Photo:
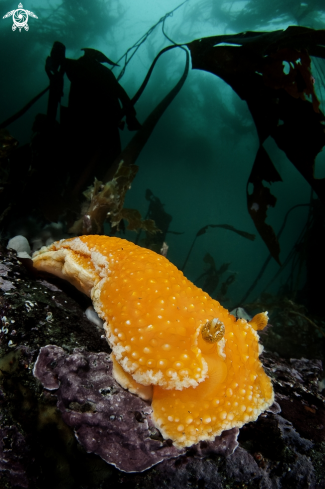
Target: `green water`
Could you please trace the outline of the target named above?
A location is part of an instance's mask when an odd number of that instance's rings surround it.
[[[264,183],[276,198],[276,206],[268,209],[266,221],[277,235],[289,210],[295,207],[289,215],[279,240],[281,265],[271,258],[255,287],[247,297],[247,293],[270,254],[247,210],[246,186],[259,145],[258,135],[248,106],[224,80],[207,71],[192,69],[191,65],[183,86],[161,116],[135,162],[139,170],[125,199],[125,207],[137,209],[144,218],[148,212],[147,188],[163,205],[164,211],[172,217],[165,240],[168,246],[167,257],[181,269],[198,230],[209,224],[226,225],[256,236],[253,241],[225,228],[210,228],[196,240],[184,270],[186,276],[202,288],[212,262],[217,270],[228,264],[211,289],[212,296],[229,308],[260,300],[263,291],[273,295],[273,302],[289,299],[305,306],[304,315],[319,315],[318,327],[323,328],[321,308],[306,298],[306,284],[310,276],[307,260],[319,235],[307,233],[313,223],[310,202],[318,196],[270,136],[263,144],[283,182]],[[168,16],[181,2],[170,0],[156,2],[127,0],[97,1],[92,2],[60,1],[39,2],[31,1],[23,6],[39,18],[28,17],[29,30],[12,30],[12,16],[0,20],[0,39],[1,121],[7,120],[50,83],[43,67],[55,40],[66,45],[66,58],[78,59],[85,47],[97,49],[121,66],[111,69],[117,79],[125,65],[125,71],[119,82],[131,99],[141,85],[155,56],[172,41],[177,44],[188,43],[198,38],[251,31],[271,31],[286,29],[289,25],[325,29],[325,6],[323,1],[312,2],[282,1],[269,2],[260,0],[242,1],[188,0]],[[70,176],[65,173],[65,166],[52,158],[54,140],[48,148],[44,145],[41,167],[37,171],[43,174],[40,185],[25,191],[24,197],[15,208],[17,185],[26,156],[22,152],[11,166],[10,184],[13,208],[2,222],[2,238],[6,240],[17,234],[25,235],[35,247],[70,235],[65,211],[59,212],[59,225],[42,213],[42,208],[28,205],[37,192],[46,194],[53,177],[64,183]],[[183,75],[186,58],[184,50],[178,48],[167,52],[159,58],[147,86],[135,106],[138,121],[142,124]],[[30,143],[33,123],[37,114],[47,114],[48,91],[23,115],[6,128],[19,143],[19,149]],[[324,110],[325,59],[312,57],[312,69],[316,93]],[[315,174],[317,178],[325,177],[325,151],[320,151],[316,159]],[[141,244],[146,234],[120,230],[116,235]],[[126,147],[136,133],[125,128],[120,134],[122,148]],[[13,1],[1,1],[1,17],[18,7]],[[62,106],[68,106],[70,83],[65,74]],[[91,131],[85,131],[88,147],[93,142],[95,152],[97,142]],[[82,203],[86,183],[79,193],[79,209]],[[71,156],[82,154],[82,141]],[[79,167],[76,161],[73,177],[78,178]],[[317,226],[324,226],[324,218],[320,217]],[[108,235],[111,229],[107,222],[104,229]],[[228,283],[228,289],[222,289],[223,283]],[[324,209],[320,206],[320,216],[324,215]],[[324,263],[319,263],[320,270],[324,270]],[[111,144],[107,134],[107,147]]]

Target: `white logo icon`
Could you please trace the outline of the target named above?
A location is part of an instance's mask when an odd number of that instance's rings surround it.
[[[3,16],[3,19],[7,18],[11,16],[12,16],[13,20],[12,30],[14,31],[18,28],[20,33],[22,28],[23,28],[27,31],[29,30],[28,21],[28,16],[38,19],[38,17],[32,12],[28,10],[23,9],[23,7],[22,3],[19,3],[18,8],[9,12]]]

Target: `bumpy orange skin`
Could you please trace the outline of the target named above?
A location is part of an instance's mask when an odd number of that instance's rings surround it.
[[[110,277],[101,287],[100,302],[105,305],[103,311],[108,322],[107,332],[110,343],[115,347],[114,352],[119,363],[139,382],[145,384],[158,384],[166,388],[180,388],[196,385],[206,377],[206,365],[197,346],[197,336],[202,323],[215,315],[221,306],[216,302],[212,303],[207,295],[188,281],[178,269],[165,258],[149,250],[141,248],[116,238],[112,238],[110,251],[115,257],[109,261]]]
[[[251,325],[244,320],[236,320],[227,310],[184,277],[182,273],[164,257],[120,238],[113,238],[102,236],[84,236],[58,242],[34,255],[34,263],[36,267],[64,276],[82,290],[91,295],[96,311],[106,321],[105,330],[116,359],[126,372],[142,385],[154,385],[153,404],[153,415],[157,426],[165,437],[172,438],[177,446],[188,446],[201,440],[212,439],[224,430],[253,420],[273,402],[273,390],[270,380],[265,373],[259,359],[259,346],[255,323]],[[202,339],[201,328],[214,318],[218,318],[225,325],[225,336],[220,342],[211,345]],[[62,269],[62,260],[67,262]]]
[[[251,326],[243,320],[236,321],[232,315],[226,323],[224,357],[218,356],[216,344],[212,346],[199,339],[199,344],[204,358],[208,364],[208,378],[195,389],[191,388],[185,389],[180,392],[174,391],[167,391],[155,385],[152,404],[156,423],[163,435],[177,441],[178,446],[188,446],[195,443],[199,440],[212,440],[223,431],[235,427],[240,427],[246,423],[257,419],[258,415],[270,406],[273,402],[273,389],[269,378],[265,373],[259,358],[259,347],[257,334]]]

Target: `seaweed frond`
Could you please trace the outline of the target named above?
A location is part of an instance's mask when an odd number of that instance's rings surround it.
[[[131,184],[137,173],[139,167],[134,164],[126,165],[122,159],[112,179],[104,184],[95,178],[94,185],[89,188],[83,193],[87,200],[83,206],[82,217],[75,222],[69,230],[70,233],[81,234],[103,234],[104,220],[108,220],[113,228],[119,229],[119,225],[123,218],[128,220],[129,224],[127,229],[132,230],[143,229],[154,234],[159,231],[152,219],[142,220],[140,212],[135,209],[126,209],[123,207],[126,193],[130,188]]]

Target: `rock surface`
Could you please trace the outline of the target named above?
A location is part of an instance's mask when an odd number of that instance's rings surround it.
[[[275,410],[262,414],[256,422],[245,425],[238,436],[239,445],[235,451],[237,433],[226,433],[214,444],[203,442],[186,450],[176,450],[169,441],[163,441],[150,420],[150,405],[121,389],[110,377],[109,348],[100,328],[88,320],[84,312],[90,304],[82,295],[53,279],[36,276],[31,272],[31,261],[17,258],[15,252],[1,249],[0,257],[0,488],[89,489],[120,487],[196,489],[247,488],[273,489],[282,488],[325,488],[325,419],[324,396],[317,390],[322,370],[321,361],[283,359],[274,354],[266,352],[261,356],[267,372],[273,379],[277,402],[281,407],[281,414]],[[134,467],[135,463],[137,472],[126,473],[122,471]],[[144,472],[138,472],[146,465],[155,465]]]

